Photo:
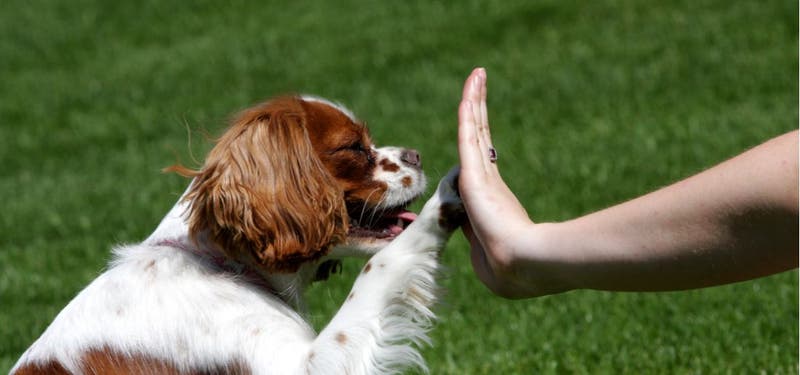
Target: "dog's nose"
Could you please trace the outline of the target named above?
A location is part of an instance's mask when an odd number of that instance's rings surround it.
[[[420,155],[418,151],[413,149],[407,149],[402,152],[401,156],[401,160],[406,163],[412,166],[417,167],[421,167],[421,159]]]

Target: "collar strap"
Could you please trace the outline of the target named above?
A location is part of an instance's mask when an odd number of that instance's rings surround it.
[[[216,252],[203,249],[197,246],[192,246],[176,239],[163,239],[156,242],[157,246],[171,247],[191,254],[205,261],[212,266],[211,268],[223,273],[231,274],[239,278],[264,289],[275,295],[279,295],[264,278],[264,277],[251,267],[247,265],[224,256]]]

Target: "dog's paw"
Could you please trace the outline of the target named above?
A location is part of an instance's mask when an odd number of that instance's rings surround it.
[[[446,176],[442,178],[438,185],[435,195],[438,199],[439,203],[439,216],[438,223],[441,228],[449,232],[453,231],[462,225],[466,220],[466,214],[458,190],[458,179],[460,172],[460,167],[456,166],[450,170]]]

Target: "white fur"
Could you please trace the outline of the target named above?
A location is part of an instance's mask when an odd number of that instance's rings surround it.
[[[419,196],[424,190],[426,183],[425,177],[421,169],[416,169],[405,167],[405,163],[401,160],[403,149],[396,147],[384,147],[376,149],[379,159],[386,159],[396,165],[401,166],[399,171],[395,172],[381,170],[380,167],[376,173],[376,179],[387,183],[390,194],[386,194],[379,208],[395,206],[403,202],[407,202],[414,197]],[[411,177],[414,182],[408,187],[403,186],[402,181],[404,177]]]
[[[324,98],[312,95],[306,95],[301,95],[300,97],[303,101],[321,103],[332,107],[336,109],[347,116],[350,120],[354,122],[358,122],[357,118],[352,111],[340,103],[334,102]]]
[[[82,291],[65,307],[41,336],[21,357],[12,372],[22,365],[56,360],[73,373],[79,374],[81,354],[88,349],[108,348],[123,354],[141,354],[168,362],[182,371],[200,371],[236,361],[247,366],[255,374],[366,374],[391,373],[409,366],[426,367],[414,345],[429,342],[425,333],[434,317],[430,309],[435,300],[437,255],[450,233],[439,227],[440,206],[445,203],[458,204],[458,199],[451,186],[456,174],[451,173],[424,207],[417,220],[395,239],[369,260],[370,270],[361,274],[352,288],[352,298],[345,301],[328,326],[317,335],[296,309],[302,306],[301,292],[315,270],[316,264],[305,265],[294,275],[265,275],[277,295],[234,275],[217,270],[195,252],[185,250],[197,246],[189,238],[184,216],[186,204],[181,201],[173,207],[151,236],[140,244],[117,247],[109,268]],[[416,178],[414,187],[419,190],[421,180]]]

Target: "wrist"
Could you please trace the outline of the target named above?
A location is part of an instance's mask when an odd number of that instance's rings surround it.
[[[533,297],[559,293],[583,287],[580,278],[580,258],[575,254],[574,248],[568,247],[564,239],[566,229],[562,223],[532,223],[521,229],[518,236],[508,236],[519,240],[507,244],[509,247],[508,252],[511,256],[509,260],[509,273],[515,275],[520,286],[527,285],[526,297]]]
[[[548,278],[552,280],[553,287],[559,289],[563,292],[576,289],[588,288],[582,275],[586,274],[585,265],[585,257],[580,254],[581,248],[574,244],[582,242],[578,239],[578,233],[571,233],[569,222],[535,223],[535,228],[530,232],[534,234],[538,259],[525,261],[534,261],[539,263],[541,267],[547,270]]]

